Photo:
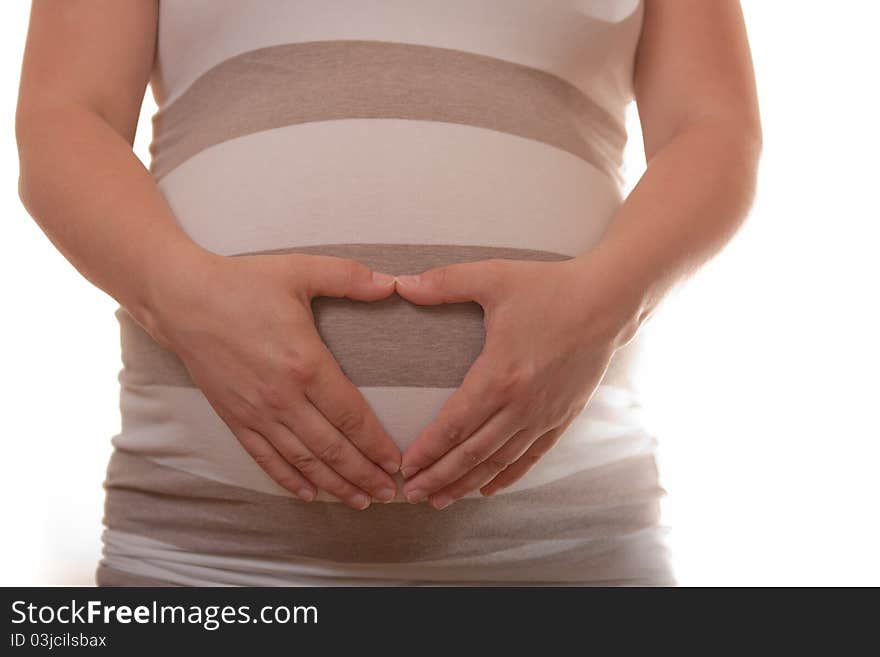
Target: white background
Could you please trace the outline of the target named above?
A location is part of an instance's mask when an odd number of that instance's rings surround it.
[[[744,0],[757,75],[766,137],[758,198],[749,221],[726,250],[665,302],[646,328],[651,337],[643,373],[644,401],[659,439],[663,483],[669,494],[664,504],[680,583],[691,585],[880,585],[880,491],[877,480],[880,440],[877,411],[880,326],[877,307],[880,272],[880,204],[878,200],[878,19],[877,3],[854,0],[842,2]],[[103,475],[112,436],[119,430],[117,376],[120,365],[114,301],[88,283],[60,256],[21,207],[16,193],[17,159],[14,138],[14,112],[29,3],[19,0],[1,5],[0,36],[6,49],[0,74],[0,232],[0,410],[0,494],[3,528],[0,546],[0,584],[90,584],[99,549]],[[153,102],[148,93],[137,138],[136,151],[146,161]],[[635,180],[644,167],[637,131],[631,134],[629,175]]]

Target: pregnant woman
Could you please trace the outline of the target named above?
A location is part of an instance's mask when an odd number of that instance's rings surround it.
[[[17,118],[21,200],[52,242],[87,279],[117,300],[123,365],[119,373],[121,421],[106,477],[104,552],[96,573],[98,585],[674,584],[659,509],[655,440],[642,419],[634,375],[645,321],[666,293],[719,250],[741,224],[751,203],[761,139],[751,63],[740,8],[735,0],[336,0],[160,0],[34,0],[24,61]],[[621,173],[626,107],[636,99],[649,167],[634,191],[623,199]],[[156,100],[149,170],[131,152],[139,110],[148,83]]]

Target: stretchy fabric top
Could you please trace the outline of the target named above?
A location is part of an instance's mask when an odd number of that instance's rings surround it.
[[[256,4],[229,0],[161,0],[152,91],[159,108],[153,119],[150,171],[184,231],[201,246],[222,255],[300,252],[348,257],[393,274],[415,273],[434,266],[492,258],[559,261],[582,254],[598,241],[622,201],[621,172],[626,110],[632,98],[632,68],[644,10],[639,0],[268,0]],[[120,306],[122,368],[119,374],[122,425],[107,472],[104,547],[98,583],[242,584],[491,582],[664,583],[671,579],[663,545],[654,438],[642,420],[634,376],[641,336],[617,352],[594,397],[553,448],[520,482],[488,499],[476,493],[440,512],[425,504],[391,503],[356,512],[324,493],[311,505],[298,500],[257,467],[194,384],[179,358],[158,345]],[[411,443],[461,381],[484,344],[483,310],[475,303],[418,307],[395,295],[374,304],[318,297],[313,304],[319,332],[347,376],[358,386],[401,450]]]

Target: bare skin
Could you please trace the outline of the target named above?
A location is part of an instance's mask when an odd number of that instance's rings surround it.
[[[762,138],[751,59],[739,3],[735,0],[646,0],[643,31],[635,65],[635,89],[648,165],[645,175],[623,205],[596,247],[569,261],[549,263],[496,260],[431,269],[417,278],[398,277],[397,294],[420,305],[476,300],[484,309],[486,340],[482,353],[433,421],[403,455],[404,494],[412,503],[426,500],[439,509],[478,489],[488,496],[518,480],[555,445],[576,414],[589,402],[615,351],[630,341],[670,288],[695,271],[728,242],[748,213],[753,197]]]
[[[156,0],[34,0],[23,65],[16,122],[20,161],[19,193],[25,206],[56,247],[88,280],[118,301],[161,344],[177,353],[211,404],[249,454],[279,484],[309,502],[321,488],[358,510],[368,507],[372,499],[390,501],[398,488],[390,475],[399,469],[401,454],[356,387],[344,375],[317,333],[309,301],[316,296],[340,296],[369,302],[394,294],[394,279],[347,259],[303,255],[221,257],[198,246],[181,230],[154,181],[132,151],[135,128],[153,63],[158,7]]]

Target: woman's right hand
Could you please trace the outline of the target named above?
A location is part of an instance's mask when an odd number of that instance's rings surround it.
[[[394,293],[394,278],[344,258],[298,254],[222,256],[206,252],[175,266],[177,274],[162,273],[163,282],[154,284],[154,301],[145,317],[137,319],[159,344],[176,353],[208,400],[245,449],[270,477],[301,499],[310,502],[321,488],[356,509],[367,509],[372,497],[386,503],[396,495],[397,485],[389,474],[399,471],[401,453],[355,385],[345,375],[318,333],[310,303],[314,296],[346,297],[361,301],[376,301]]]

